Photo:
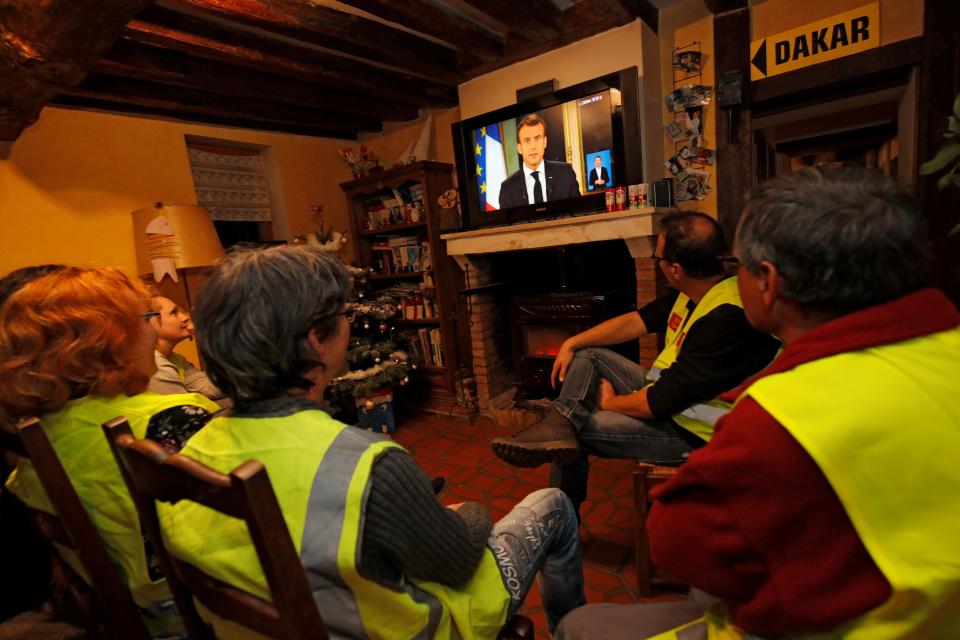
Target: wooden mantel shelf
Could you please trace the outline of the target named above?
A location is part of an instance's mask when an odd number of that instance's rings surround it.
[[[444,234],[440,237],[447,242],[447,252],[463,267],[466,260],[464,256],[578,244],[607,240],[621,239],[625,241],[633,258],[648,257],[652,254],[657,233],[657,220],[669,210],[661,208],[647,207],[638,209],[594,214]]]

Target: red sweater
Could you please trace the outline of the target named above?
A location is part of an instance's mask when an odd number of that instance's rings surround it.
[[[884,603],[892,589],[865,549],[840,502],[819,467],[793,437],[749,396],[719,422],[710,444],[693,453],[674,478],[657,489],[648,524],[654,563],[693,585],[725,601],[736,625],[755,633],[773,634],[831,629]],[[830,321],[790,345],[769,367],[722,398],[733,401],[755,380],[813,360],[938,332],[960,325],[960,315],[952,303],[938,290],[928,289]]]

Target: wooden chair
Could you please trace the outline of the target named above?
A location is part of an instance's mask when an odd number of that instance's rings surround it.
[[[650,501],[649,493],[652,488],[667,481],[675,475],[678,467],[660,466],[642,462],[638,462],[637,467],[633,474],[635,506],[635,558],[638,594],[642,596],[650,596],[655,571],[650,556],[650,547],[646,524]],[[664,579],[664,583],[677,584],[674,580]]]
[[[75,552],[90,581],[88,586],[77,576],[73,576],[69,588],[86,620],[87,630],[92,636],[116,639],[149,639],[151,636],[127,586],[123,582],[96,529],[90,519],[38,419],[32,418],[20,422],[14,429],[0,425],[0,449],[30,460],[57,515],[30,508],[36,527],[44,538]]]
[[[153,543],[191,637],[207,640],[214,638],[213,633],[200,617],[193,601],[193,596],[213,613],[271,637],[323,639],[328,636],[264,467],[259,461],[247,461],[225,476],[188,457],[169,453],[151,440],[135,440],[125,419],[118,418],[102,425],[136,504],[148,536]],[[181,499],[191,500],[246,522],[273,599],[269,602],[226,584],[168,553],[164,547],[155,505],[156,500],[174,502]],[[499,636],[500,640],[522,640],[534,638],[533,622],[522,616],[513,616]]]

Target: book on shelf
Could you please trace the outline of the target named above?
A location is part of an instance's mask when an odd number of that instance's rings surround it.
[[[418,222],[424,220],[423,188],[421,184],[416,183],[391,189],[384,189],[363,201],[365,212],[362,222],[364,230],[373,230],[396,225]]]
[[[440,329],[436,328],[431,329],[421,328],[415,332],[411,331],[406,333],[407,337],[416,357],[426,366],[435,367],[444,367],[444,360],[442,342],[442,335]]]

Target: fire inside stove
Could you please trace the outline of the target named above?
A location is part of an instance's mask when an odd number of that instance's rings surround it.
[[[544,326],[523,326],[523,355],[530,357],[545,357],[554,358],[558,353],[564,341],[576,333],[572,327]]]

